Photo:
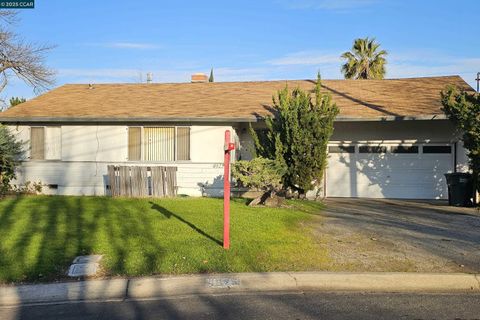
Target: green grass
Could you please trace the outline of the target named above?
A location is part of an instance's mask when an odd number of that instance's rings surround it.
[[[223,203],[222,199],[200,198],[151,199],[117,199],[98,197],[28,196],[0,200],[0,283],[48,281],[64,278],[69,265],[75,256],[89,254],[103,254],[103,276],[134,276],[158,274],[174,274],[216,272],[291,271],[321,269],[328,262],[325,252],[312,236],[307,221],[314,218],[321,209],[320,203],[289,201],[290,208],[275,209],[267,208],[249,208],[244,200],[235,199],[231,207],[231,248],[228,252],[221,247],[223,219]]]

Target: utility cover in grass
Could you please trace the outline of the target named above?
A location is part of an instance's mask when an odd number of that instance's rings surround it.
[[[78,256],[73,260],[73,264],[69,267],[68,276],[73,277],[81,277],[92,276],[96,274],[98,270],[99,266],[98,262],[102,259],[102,255],[89,255],[85,256]]]

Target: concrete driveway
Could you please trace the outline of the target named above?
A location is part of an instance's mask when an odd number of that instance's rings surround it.
[[[449,207],[445,201],[434,201],[334,198],[325,200],[326,208],[323,212],[324,218],[316,224],[315,231],[322,244],[326,245],[333,261],[331,269],[339,271],[405,271],[428,272],[480,272],[480,212],[472,208],[461,208]]]

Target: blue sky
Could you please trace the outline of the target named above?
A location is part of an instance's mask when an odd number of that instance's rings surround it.
[[[339,54],[351,48],[353,39],[366,36],[375,37],[389,53],[387,71],[387,78],[459,74],[473,86],[476,72],[480,71],[480,28],[478,20],[480,1],[476,0],[415,0],[328,0],[204,1],[137,1],[35,0],[35,9],[20,10],[20,19],[14,29],[28,41],[57,46],[47,55],[46,64],[57,72],[55,86],[70,83],[144,82],[146,72],[152,72],[154,82],[187,82],[192,72],[209,72],[213,66],[216,81],[230,81],[314,78],[318,69],[325,79],[341,78]],[[9,87],[1,93],[3,98],[14,96],[34,97],[32,90],[18,81],[12,81]]]

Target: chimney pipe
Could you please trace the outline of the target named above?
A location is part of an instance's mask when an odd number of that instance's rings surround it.
[[[191,75],[191,82],[194,83],[204,83],[208,82],[208,78],[206,74],[202,73],[196,73]]]

